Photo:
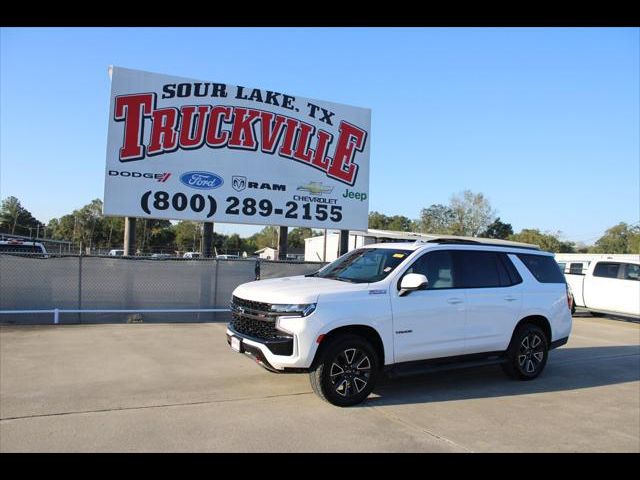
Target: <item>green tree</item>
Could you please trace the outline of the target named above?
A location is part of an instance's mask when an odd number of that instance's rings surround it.
[[[165,252],[173,250],[176,233],[172,228],[169,220],[153,219],[139,219],[136,223],[136,241],[137,249],[141,252]]]
[[[175,234],[175,242],[178,249],[182,251],[199,251],[201,233],[200,224],[192,221],[181,221],[172,227]]]
[[[21,204],[17,197],[11,196],[4,199],[0,207],[0,231],[12,234],[30,236],[35,236],[40,233],[44,227],[43,223],[34,218],[32,214],[25,208]]]
[[[480,237],[488,238],[501,239],[507,239],[511,235],[513,235],[513,229],[511,224],[501,222],[499,216],[490,224],[484,232],[480,234]]]
[[[305,244],[304,240],[313,236],[313,232],[311,228],[300,227],[296,227],[291,230],[288,234],[288,246],[298,248],[304,248]]]
[[[640,225],[630,226],[626,222],[622,222],[606,230],[605,234],[597,240],[592,251],[595,253],[640,253]]]
[[[248,238],[257,246],[256,250],[261,249],[265,247],[277,248],[278,242],[278,237],[279,231],[278,227],[272,226],[265,227],[259,232]]]
[[[225,251],[233,254],[238,253],[242,253],[243,244],[243,240],[241,238],[238,234],[232,234],[225,239],[224,246]]]
[[[495,218],[495,211],[492,207],[488,199],[481,193],[474,193],[468,189],[458,194],[453,196],[450,201],[449,208],[453,213],[452,232],[455,235],[477,237],[481,232],[485,231]]]
[[[509,240],[533,244],[538,246],[543,250],[558,253],[574,253],[574,244],[571,242],[565,242],[559,239],[560,232],[554,233],[549,232],[545,233],[540,232],[538,229],[523,229],[517,234],[509,236]]]
[[[432,205],[421,210],[420,217],[417,222],[419,231],[423,233],[438,234],[451,234],[453,229],[454,215],[452,210],[447,206],[440,204],[432,204]]]
[[[385,215],[376,211],[369,212],[368,221],[368,227],[374,229],[386,229],[388,224],[388,217]]]
[[[405,216],[400,215],[388,216],[376,211],[374,211],[369,213],[368,227],[374,229],[398,231],[414,231],[416,227],[415,223],[412,220]]]

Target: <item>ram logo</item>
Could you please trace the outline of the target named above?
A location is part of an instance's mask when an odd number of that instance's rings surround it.
[[[247,185],[247,178],[244,176],[232,176],[232,188],[237,191],[241,191],[245,189]]]

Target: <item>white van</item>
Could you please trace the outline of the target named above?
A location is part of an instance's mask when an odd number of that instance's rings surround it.
[[[36,256],[47,255],[47,251],[42,243],[29,241],[17,240],[8,240],[6,241],[0,241],[0,253],[17,254],[29,255]]]

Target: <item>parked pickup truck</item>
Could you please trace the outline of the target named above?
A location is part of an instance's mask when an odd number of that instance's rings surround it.
[[[577,267],[588,263],[574,263],[565,270],[565,276],[573,294],[576,306],[586,308],[594,315],[607,314],[640,317],[640,254],[635,260],[621,260],[604,258],[590,261],[585,269]]]

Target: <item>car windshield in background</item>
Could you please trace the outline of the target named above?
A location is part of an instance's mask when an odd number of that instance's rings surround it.
[[[357,283],[371,283],[379,281],[383,279],[397,267],[411,252],[411,250],[390,249],[382,248],[366,248],[353,251],[333,262],[311,276],[314,276],[348,282]]]

